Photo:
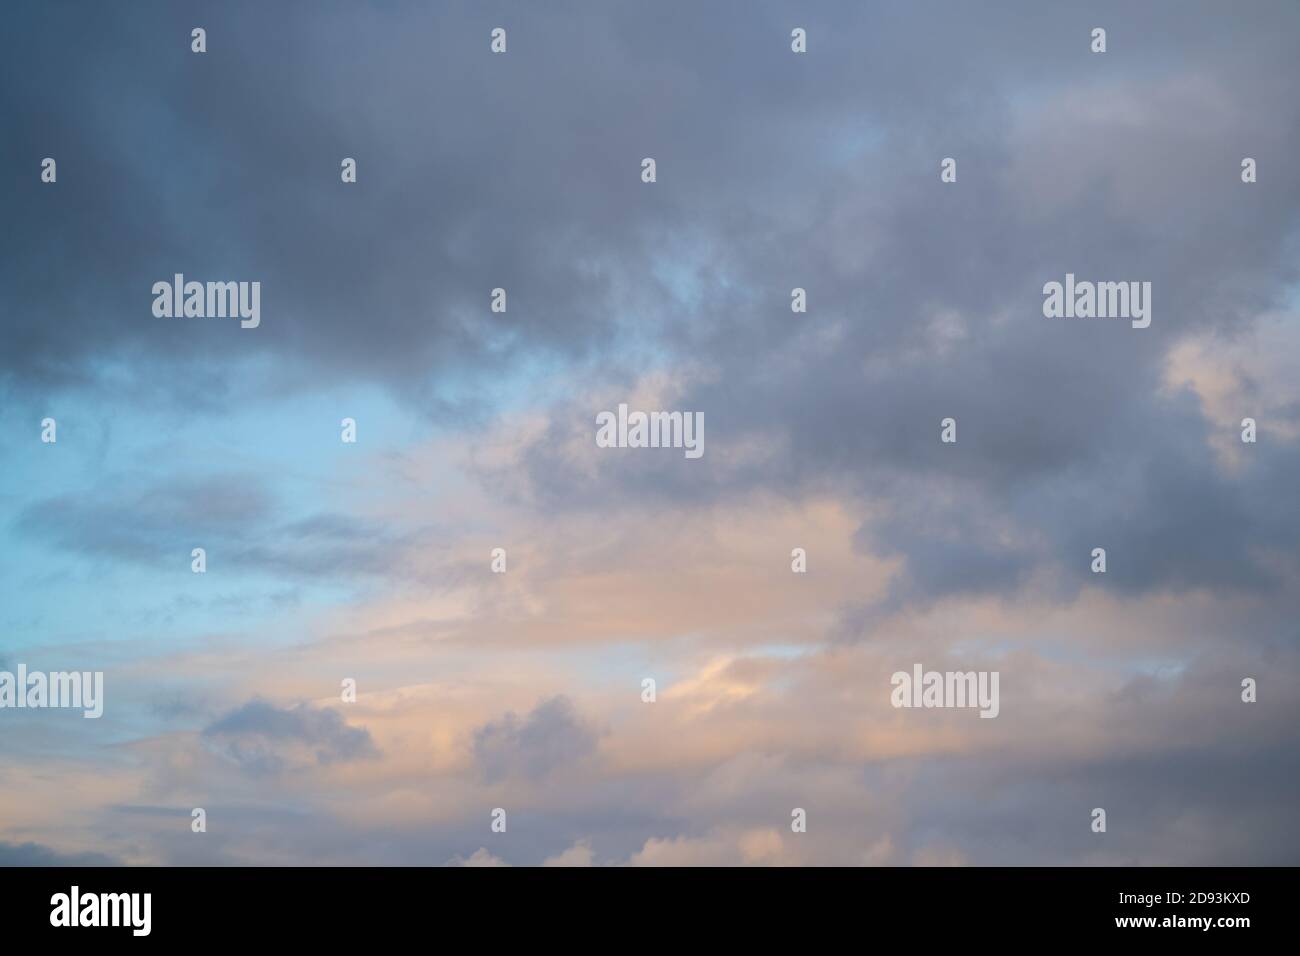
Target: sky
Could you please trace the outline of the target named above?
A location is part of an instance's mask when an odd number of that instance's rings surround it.
[[[0,865],[1246,865],[1300,863],[1300,585],[1300,67],[1295,3],[820,2],[42,3],[17,0],[0,17],[0,671],[103,671],[105,712],[0,708]],[[1080,280],[1151,282],[1151,323],[1044,317],[1044,283]],[[261,320],[155,317],[151,287],[179,273],[196,281],[260,281]],[[702,413],[705,449],[597,447],[596,416],[619,407]],[[1000,712],[893,706],[891,674],[925,670],[999,673]]]

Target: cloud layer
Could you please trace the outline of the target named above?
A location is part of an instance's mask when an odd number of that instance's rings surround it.
[[[18,3],[0,45],[0,205],[12,227],[0,232],[0,668],[105,670],[106,716],[0,710],[0,863],[606,865],[1295,864],[1300,590],[1300,297],[1296,6],[1280,0],[1230,14],[1214,3],[1064,5],[688,3],[576,3],[346,6],[140,3],[121,9]],[[706,454],[595,447],[594,416],[619,404],[704,413]],[[890,674],[924,667],[1001,672],[1001,714],[891,708]],[[262,323],[152,317],[150,286],[179,272],[198,280],[260,280]],[[1043,318],[1042,286],[1065,277],[1152,282],[1152,324]],[[493,56],[488,31],[505,25],[509,52]],[[207,28],[208,53],[189,52],[193,26]],[[42,158],[58,159],[57,184],[39,182]],[[58,443],[39,442],[43,417],[58,419]],[[808,30],[808,54],[789,51],[794,26]],[[1092,808],[1107,808],[1108,833],[1090,832]],[[1088,51],[1096,25],[1108,29],[1108,52]],[[339,182],[342,158],[357,159],[358,182]],[[939,182],[941,158],[957,159],[957,182]],[[1257,419],[1258,443],[1239,441],[1244,417]],[[1259,681],[1258,703],[1241,702],[1242,679]],[[957,419],[957,444],[938,440],[945,417]],[[357,444],[339,442],[343,418],[357,421]],[[206,809],[208,832],[190,832],[192,808]],[[1258,161],[1258,183],[1240,181],[1245,156]],[[657,159],[657,183],[640,182],[644,157]],[[206,549],[208,572],[190,573],[194,547]],[[1093,548],[1107,549],[1107,573],[1091,573]],[[807,290],[808,312],[791,312],[793,288]]]

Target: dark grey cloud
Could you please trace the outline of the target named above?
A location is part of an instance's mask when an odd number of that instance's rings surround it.
[[[255,699],[222,716],[202,731],[202,736],[219,753],[253,775],[274,774],[315,764],[319,766],[368,758],[379,754],[367,729],[348,725],[336,710],[313,708],[303,705],[282,709],[264,700]]]
[[[475,759],[485,779],[494,782],[517,774],[530,778],[542,778],[557,770],[575,766],[595,752],[598,734],[581,719],[573,705],[566,697],[558,696],[543,701],[522,718],[511,712],[474,730],[473,741]]]
[[[350,380],[379,381],[433,408],[451,407],[467,373],[506,369],[517,358],[571,357],[600,352],[631,304],[617,281],[644,241],[619,208],[635,201],[640,151],[621,155],[607,134],[617,115],[656,93],[632,74],[611,90],[590,82],[592,70],[608,73],[628,40],[617,23],[593,20],[588,42],[575,42],[565,25],[527,8],[515,12],[516,43],[507,57],[491,57],[486,46],[493,13],[410,4],[362,11],[291,3],[272,13],[254,2],[211,8],[152,3],[121,11],[20,5],[6,37],[26,36],[5,50],[2,112],[10,122],[3,203],[20,227],[3,239],[4,312],[12,317],[5,373],[33,387],[86,381],[106,359],[124,359],[168,385],[176,398],[218,406],[233,396],[233,377],[218,381],[211,369],[271,358],[275,373],[254,383],[269,391]],[[155,320],[149,312],[151,283],[177,272],[197,277],[260,279],[264,324],[253,332],[223,322]],[[58,185],[30,189],[19,171],[49,155],[60,161]],[[489,291],[506,286],[512,299],[508,318],[487,311]],[[191,54],[188,31],[201,20],[209,34],[209,53]],[[339,183],[339,162],[348,155],[361,164],[356,186]],[[94,37],[71,55],[69,35]],[[554,53],[569,50],[558,71]]]
[[[1106,581],[1126,593],[1191,590],[1282,595],[1298,580],[1300,515],[1288,491],[1298,470],[1294,445],[1253,449],[1244,473],[1226,478],[1208,447],[1214,431],[1194,397],[1162,390],[1169,351],[1193,335],[1244,336],[1265,309],[1294,307],[1300,183],[1287,162],[1300,146],[1295,59],[1275,35],[1298,25],[1296,8],[1267,4],[1246,17],[1227,17],[1211,5],[1142,5],[1080,10],[1009,5],[944,7],[943,17],[894,5],[856,15],[834,7],[838,27],[805,61],[817,72],[815,106],[792,102],[788,87],[762,103],[735,95],[722,125],[747,116],[727,187],[708,177],[674,180],[672,190],[692,192],[673,260],[690,278],[667,290],[679,316],[663,333],[677,361],[702,365],[712,373],[674,399],[676,406],[705,412],[707,453],[700,463],[670,453],[602,456],[593,472],[572,466],[567,436],[593,431],[589,398],[563,406],[524,458],[532,492],[548,507],[610,507],[625,500],[709,505],[755,489],[796,497],[825,488],[881,503],[890,517],[863,529],[862,545],[908,559],[890,600],[914,602],[976,592],[1011,594],[1040,568],[1054,572],[1064,596],[1086,581],[1090,548],[1105,545],[1120,571]],[[1136,331],[1123,322],[1043,319],[1041,286],[1066,274],[1152,281],[1155,313],[1152,328]],[[1238,163],[1248,154],[1275,170],[1268,183],[1241,184]],[[776,452],[751,464],[720,465],[727,450],[757,445]],[[737,44],[760,49],[761,16],[737,24]],[[1109,29],[1111,53],[1087,53],[1088,30],[1101,22]],[[790,57],[754,79],[760,89],[787,84]],[[822,110],[839,121],[811,140],[804,119]],[[938,442],[939,421],[951,415],[960,423],[956,447]],[[609,372],[607,384],[625,384],[646,367],[632,361]],[[938,160],[958,157],[958,183],[939,184]],[[809,314],[790,314],[789,290],[809,289]],[[773,126],[762,148],[752,141],[766,120]],[[889,81],[868,86],[866,76],[885,68]],[[840,58],[852,41],[860,56]]]
[[[1212,699],[1191,696],[1214,688],[1182,685],[1175,695],[1156,688],[1148,699],[1117,700],[1114,706],[1137,720],[1168,726],[1167,743],[1158,747],[1087,758],[1036,755],[1032,760],[1010,756],[1004,760],[960,757],[916,762],[909,792],[908,844],[917,849],[934,840],[960,848],[968,861],[982,865],[1237,866],[1246,865],[1293,865],[1300,854],[1300,826],[1288,795],[1300,781],[1300,768],[1286,722],[1296,719],[1294,699],[1276,700],[1273,714],[1241,713],[1255,705],[1232,704],[1235,679],[1220,684],[1236,714],[1221,708],[1223,736],[1213,735],[1196,711],[1216,705]],[[1101,835],[1090,830],[1091,812],[1096,806],[1107,810],[1107,832]],[[1192,733],[1180,720],[1199,725],[1202,733]]]
[[[1240,334],[1259,311],[1286,301],[1300,276],[1296,225],[1300,183],[1287,164],[1300,146],[1291,44],[1300,16],[1292,3],[1260,3],[1242,17],[1211,3],[1100,4],[1087,12],[1026,2],[996,5],[831,4],[799,12],[812,52],[789,54],[790,8],[780,3],[464,8],[401,4],[379,10],[237,3],[217,9],[141,3],[126,11],[19,5],[0,106],[13,119],[4,199],[19,226],[0,239],[0,289],[11,342],[5,373],[24,392],[92,378],[105,360],[129,361],[156,388],[219,409],[236,385],[272,392],[376,381],[433,415],[470,415],[503,375],[539,360],[617,389],[654,365],[702,364],[716,374],[681,395],[681,405],[705,411],[711,459],[613,455],[589,478],[563,461],[564,434],[590,430],[596,408],[562,404],[524,464],[546,507],[594,507],[627,498],[712,502],[752,487],[793,494],[828,485],[906,510],[915,491],[1041,538],[1035,546],[964,542],[949,551],[901,519],[871,532],[909,558],[899,596],[1013,590],[1045,560],[1077,584],[1075,549],[1103,537],[1130,549],[1126,588],[1279,588],[1276,550],[1293,560],[1297,510],[1281,505],[1295,459],[1262,453],[1243,481],[1215,477],[1198,409],[1158,395],[1164,357],[1190,333]],[[1152,280],[1156,313],[1151,330],[1041,318],[1041,283],[1065,274]],[[264,281],[264,327],[152,318],[148,284],[176,272]],[[783,450],[777,458],[718,472],[717,450],[752,441]],[[289,557],[253,544],[249,561],[333,564],[334,547]],[[41,156],[60,157],[60,183],[46,188],[34,175]],[[937,444],[937,421],[953,414],[961,425],[957,449]],[[1261,183],[1242,186],[1237,165],[1243,154],[1260,160]],[[488,290],[501,284],[511,295],[506,317],[487,312]],[[658,159],[661,181],[647,188],[636,177],[643,155]],[[1111,51],[1088,53],[1088,30],[1104,21]],[[510,53],[488,53],[488,30],[510,29]],[[355,188],[337,181],[343,155],[362,164]],[[204,22],[210,52],[189,53],[189,27]],[[809,289],[809,315],[789,313],[789,289]],[[958,184],[938,183],[940,157],[959,159]],[[110,546],[128,552],[147,546],[130,531]],[[71,57],[68,35],[95,36]]]

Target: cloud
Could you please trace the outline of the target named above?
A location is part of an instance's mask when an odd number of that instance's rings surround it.
[[[608,4],[514,11],[508,56],[489,55],[482,11],[438,5],[284,10],[245,0],[212,11],[207,55],[189,53],[187,14],[164,2],[85,11],[21,4],[9,21],[22,46],[0,60],[0,107],[15,174],[0,178],[1,357],[0,500],[7,661],[105,659],[111,705],[102,722],[29,711],[1,746],[0,836],[28,858],[92,845],[125,862],[844,864],[1295,863],[1295,728],[1299,723],[1300,475],[1300,216],[1295,3],[1260,0],[1244,18],[1207,2],[1116,3],[1105,15],[1112,51],[1088,53],[1088,24],[1066,6],[826,2],[806,10],[811,52],[791,55],[787,4]],[[705,414],[705,458],[594,448],[594,414],[622,402]],[[914,664],[1002,672],[1001,716],[890,709],[888,677]],[[1153,282],[1153,325],[1043,319],[1041,287],[1065,275]],[[151,283],[174,275],[262,282],[262,327],[151,316]],[[122,809],[186,807],[200,801],[222,822],[198,842],[177,817]],[[368,692],[350,709],[267,702],[311,699],[355,674]],[[486,807],[509,806],[510,836],[487,837]],[[59,415],[59,445],[38,444],[34,423]],[[361,441],[341,448],[336,422],[356,414]],[[1106,806],[1112,832],[1091,834],[1087,811]],[[209,575],[188,574],[193,546],[208,548]],[[1243,446],[1238,422],[1256,416],[1261,441]],[[487,570],[494,546],[509,548],[508,574]],[[38,162],[58,158],[58,184],[39,183]],[[1242,156],[1259,160],[1260,182],[1239,181]],[[1260,679],[1259,702],[1239,701],[1243,676]],[[658,159],[659,183],[638,181],[643,156]],[[343,156],[359,160],[357,184],[338,181]],[[939,183],[943,156],[958,159],[958,182]],[[808,574],[789,572],[794,546],[808,549]],[[958,419],[957,445],[937,440],[946,416]],[[808,810],[808,832],[789,831],[790,808]],[[1094,546],[1108,549],[1106,575],[1088,570]],[[808,313],[789,312],[794,286],[808,290]],[[494,287],[508,289],[508,313],[488,309]],[[640,680],[655,676],[658,702],[641,703]]]
[[[780,864],[784,852],[783,837],[774,828],[759,828],[738,832],[716,833],[703,837],[652,838],[628,860],[628,866],[704,866],[708,867],[771,864]]]
[[[105,867],[122,865],[120,861],[110,856],[96,852],[60,852],[46,846],[32,842],[18,844],[0,841],[0,867]]]
[[[588,841],[579,841],[558,855],[549,857],[540,864],[546,867],[588,867],[593,866],[594,854]]]
[[[71,493],[35,501],[20,512],[14,528],[25,536],[46,542],[60,550],[150,567],[179,562],[188,568],[192,548],[201,542],[213,567],[244,573],[263,572],[297,581],[384,574],[397,565],[410,529],[390,534],[389,529],[349,514],[318,512],[291,518],[296,504],[272,492],[272,480],[264,475],[245,473],[197,477],[175,476],[140,487],[133,478],[103,479],[94,492]]]
[[[505,867],[511,865],[493,855],[485,848],[481,847],[467,858],[457,857],[450,862],[449,866],[472,867]]]
[[[367,729],[348,725],[336,710],[313,708],[300,704],[292,708],[279,708],[265,700],[255,699],[225,714],[203,730],[202,735],[220,754],[252,774],[276,774],[291,770],[301,770],[313,764],[321,766],[376,757],[378,752]]]
[[[535,779],[543,778],[558,770],[573,767],[592,755],[596,748],[597,734],[581,720],[572,704],[566,697],[556,696],[541,702],[522,719],[511,711],[498,720],[488,722],[473,732],[474,759],[487,781],[493,782],[517,775]]]
[[[30,43],[4,62],[0,110],[12,118],[15,147],[60,160],[59,198],[22,188],[6,188],[4,207],[35,230],[30,245],[0,239],[0,287],[5,315],[44,310],[60,317],[58,330],[43,320],[27,324],[17,345],[30,361],[2,361],[0,376],[39,386],[104,386],[119,360],[153,373],[129,389],[208,410],[220,409],[250,383],[255,391],[314,390],[322,379],[378,381],[442,415],[464,415],[480,375],[537,357],[580,358],[611,335],[628,303],[618,281],[643,240],[607,200],[626,176],[595,172],[574,153],[579,143],[603,136],[627,104],[623,95],[648,96],[632,72],[592,103],[593,88],[576,74],[542,85],[519,81],[548,62],[539,51],[569,39],[563,28],[534,11],[520,10],[516,29],[535,36],[485,72],[478,47],[462,39],[479,17],[441,10],[336,11],[308,19],[290,9],[271,17],[254,3],[229,4],[208,27],[215,41],[202,59],[190,54],[183,14],[164,6],[133,10],[124,18],[90,13],[71,22],[56,11],[17,10],[15,26]],[[261,280],[263,324],[254,331],[219,321],[174,324],[150,315],[150,286],[179,272],[197,279]],[[48,86],[30,82],[30,66],[51,53],[72,29],[99,36],[116,54],[68,59]],[[343,81],[334,52],[341,40],[352,44],[374,67]],[[503,94],[518,102],[520,120],[490,133],[481,118],[494,113]],[[486,296],[504,280],[512,297],[508,323],[489,313]],[[172,150],[165,164],[142,159],[137,143],[143,136]],[[354,187],[339,183],[342,155],[356,157],[361,174]],[[440,113],[439,131],[406,121],[415,110]],[[478,79],[454,97],[443,78],[474,75]],[[533,144],[529,155],[500,147],[502,134]],[[264,65],[256,80],[235,66],[246,57]],[[591,25],[615,43],[616,18]],[[305,39],[288,52],[277,38],[286,30]],[[275,356],[272,382],[253,356]],[[324,94],[330,110],[304,110]],[[203,121],[181,103],[202,104]],[[122,53],[145,71],[124,70]],[[87,88],[91,76],[113,79]],[[570,136],[540,136],[563,127]],[[78,228],[90,216],[96,229]]]

